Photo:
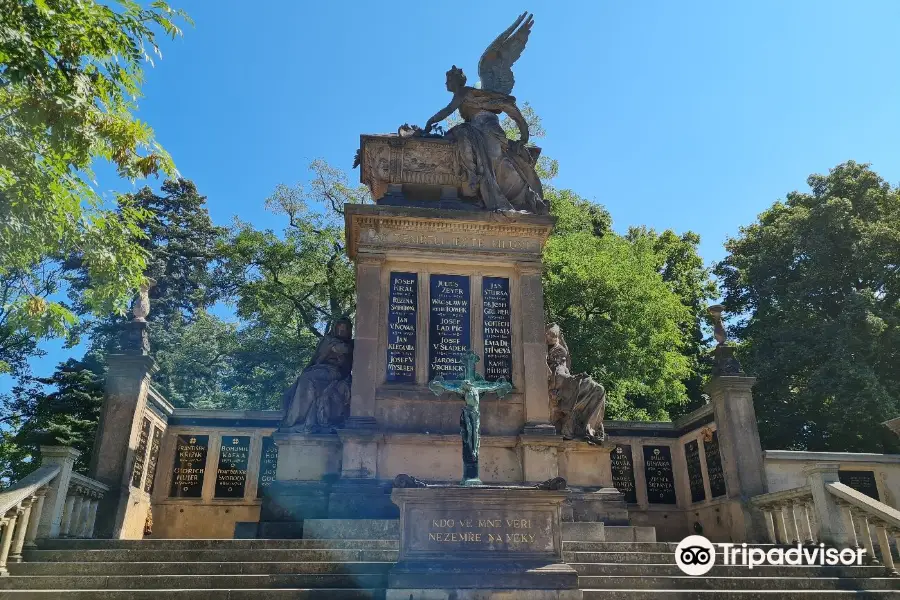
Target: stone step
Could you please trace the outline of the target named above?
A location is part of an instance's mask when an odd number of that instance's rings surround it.
[[[131,575],[25,576],[10,576],[0,578],[0,590],[66,589],[70,590],[93,589],[123,590],[172,588],[177,589],[224,589],[327,588],[332,589],[383,588],[387,586],[387,573],[377,574],[277,574],[255,575]]]
[[[583,589],[599,588],[610,589],[640,589],[661,590],[684,589],[699,590],[835,590],[900,590],[900,578],[890,577],[856,578],[825,577],[723,577],[706,575],[698,577],[682,576],[590,576],[579,577],[579,586]]]
[[[202,550],[206,549],[225,550],[294,549],[316,549],[395,550],[399,549],[399,542],[394,540],[374,540],[370,539],[358,540],[332,539],[159,539],[133,540],[77,539],[40,539],[38,543],[39,550],[128,550],[144,549],[149,550]]]
[[[563,560],[567,563],[608,563],[631,564],[675,564],[674,553],[652,552],[616,551],[608,552],[584,552],[580,551],[572,552],[563,550]]]
[[[8,567],[12,575],[23,576],[56,575],[60,576],[71,575],[255,575],[278,574],[377,574],[387,573],[393,566],[394,562],[221,562],[176,561],[172,562],[73,562],[32,562],[10,563]]]
[[[106,590],[102,589],[80,590],[49,589],[45,590],[12,590],[0,591],[0,600],[159,600],[163,598],[167,600],[385,600],[385,589],[309,589],[293,588],[271,589],[179,589],[161,588],[141,590]]]
[[[570,551],[617,552],[625,551],[640,552],[667,552],[674,553],[678,543],[656,542],[609,542],[571,541],[563,541],[563,551]]]
[[[84,550],[76,551],[54,550],[36,550],[26,551],[24,555],[26,561],[51,562],[184,562],[192,561],[207,562],[267,562],[271,561],[286,562],[324,561],[333,562],[395,562],[399,552],[392,550],[307,549],[213,550],[194,550],[187,552],[180,550],[155,550],[135,549],[133,550]]]
[[[744,566],[732,566],[715,565],[707,575],[713,577],[843,577],[853,578],[884,577],[886,572],[882,566],[875,565],[869,566],[758,566],[751,570]],[[679,576],[684,574],[676,564],[632,564],[610,563],[569,563],[581,576]]]
[[[720,590],[686,589],[651,590],[633,589],[583,589],[583,600],[793,600],[797,598],[807,598],[811,600],[885,600],[898,597],[898,592],[891,590],[812,590],[804,589],[782,590],[756,590],[752,589],[724,591]]]

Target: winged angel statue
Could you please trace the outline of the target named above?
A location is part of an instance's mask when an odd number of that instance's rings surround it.
[[[420,135],[428,135],[436,123],[442,121],[458,110],[464,122],[450,129],[444,137],[455,141],[460,163],[467,179],[462,192],[466,197],[478,197],[487,210],[515,210],[541,214],[548,213],[548,207],[543,198],[541,183],[535,171],[535,164],[539,155],[539,149],[525,146],[529,139],[528,125],[517,106],[515,97],[511,95],[514,84],[512,66],[523,52],[534,22],[532,15],[526,12],[494,40],[481,56],[478,69],[481,82],[480,88],[466,86],[467,79],[462,70],[454,65],[446,74],[446,87],[454,95],[449,104],[429,119]],[[508,140],[499,122],[499,113],[505,113],[516,123],[520,132],[520,141]]]

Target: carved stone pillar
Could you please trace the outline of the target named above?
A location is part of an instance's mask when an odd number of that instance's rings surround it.
[[[41,446],[42,466],[53,465],[60,465],[59,474],[48,484],[45,501],[43,505],[37,532],[37,537],[55,538],[59,536],[65,508],[72,509],[67,500],[69,486],[71,479],[74,463],[80,452],[70,447],[52,446]]]
[[[381,254],[360,252],[356,257],[356,286],[357,304],[356,323],[354,335],[353,376],[351,394],[350,415],[345,425],[345,429],[372,429],[376,426],[375,409],[375,395],[378,382],[378,361],[385,359],[378,352],[382,295],[381,282],[381,273],[385,256]]]
[[[525,425],[522,433],[530,435],[556,435],[555,427],[550,423],[550,412],[548,382],[546,329],[542,280],[542,266],[540,262],[516,264],[520,275],[519,283],[521,298],[522,340],[523,344],[525,392]]]

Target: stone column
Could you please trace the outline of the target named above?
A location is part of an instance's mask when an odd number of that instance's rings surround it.
[[[819,525],[819,541],[831,546],[836,546],[842,548],[855,546],[857,542],[852,527],[852,520],[849,526],[835,497],[826,490],[826,484],[838,482],[838,463],[812,463],[804,471],[811,489],[816,520]]]
[[[45,538],[54,538],[59,536],[61,523],[66,502],[74,463],[80,452],[70,447],[54,446],[41,446],[42,466],[53,465],[60,465],[60,472],[48,485],[37,531],[37,537]]]
[[[26,534],[24,547],[31,549],[37,547],[35,542],[38,532],[38,528],[43,512],[44,502],[44,498],[47,492],[46,488],[41,488],[36,493],[31,508],[31,512]]]
[[[31,509],[34,497],[31,497],[22,502],[22,511],[18,518],[18,522],[13,541],[9,558],[9,562],[21,562],[23,558],[22,554],[25,542],[26,533],[30,523]]]
[[[525,423],[523,433],[530,435],[556,435],[555,427],[550,423],[550,411],[548,381],[546,330],[542,281],[542,266],[540,262],[517,263],[521,301],[522,337],[523,347],[523,365],[525,392]]]
[[[105,396],[90,468],[91,476],[110,487],[101,502],[96,523],[97,537],[119,539],[123,534],[128,519],[137,519],[142,523],[147,515],[134,512],[143,505],[130,497],[140,491],[130,486],[131,472],[134,462],[134,448],[147,402],[150,380],[156,369],[155,361],[141,350],[128,354],[113,354],[108,356],[108,370],[105,387]],[[127,325],[132,328],[146,327],[146,323],[132,322]]]
[[[356,258],[356,279],[357,309],[354,335],[353,376],[351,395],[350,415],[345,425],[345,429],[372,429],[376,427],[375,410],[375,394],[378,383],[378,360],[386,360],[378,351],[382,296],[381,277],[384,255],[360,252]]]
[[[765,521],[760,511],[750,507],[748,499],[767,492],[763,455],[760,441],[752,394],[755,378],[749,377],[739,371],[738,375],[713,375],[706,388],[713,405],[721,458],[725,477],[728,498],[733,501],[732,542],[758,542],[766,539],[766,528]],[[730,347],[720,346],[716,351],[718,361],[720,350],[731,351]]]
[[[2,520],[3,526],[2,535],[0,535],[0,576],[5,576],[9,574],[6,565],[13,539],[13,535],[16,528],[17,516],[15,509],[11,510]]]

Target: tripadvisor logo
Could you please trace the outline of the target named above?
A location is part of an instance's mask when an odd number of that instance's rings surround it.
[[[745,566],[751,569],[757,566],[766,565],[779,566],[786,565],[797,566],[802,565],[835,566],[861,566],[865,549],[848,548],[841,550],[834,548],[826,548],[824,543],[817,546],[805,546],[798,544],[794,547],[750,547],[746,544],[722,543],[714,544],[703,536],[693,535],[682,540],[676,548],[675,557],[676,563],[684,574],[695,576],[703,575],[710,571],[717,561],[715,545],[719,547],[720,557],[724,566]]]

